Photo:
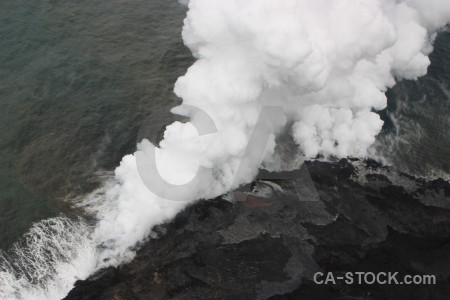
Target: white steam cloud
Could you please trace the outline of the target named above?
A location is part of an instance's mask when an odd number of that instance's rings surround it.
[[[300,152],[311,159],[318,155],[343,157],[350,156],[365,157],[384,123],[374,111],[386,108],[386,97],[384,92],[395,84],[395,78],[414,79],[425,74],[429,63],[428,55],[431,51],[436,31],[450,20],[450,6],[446,0],[423,1],[419,0],[390,1],[370,0],[226,0],[191,0],[182,2],[189,7],[182,34],[183,39],[197,60],[175,84],[175,93],[183,99],[183,104],[172,111],[198,120],[205,117],[188,107],[193,106],[202,110],[214,121],[217,131],[211,134],[199,135],[192,124],[176,122],[167,127],[158,149],[147,140],[141,141],[135,154],[125,156],[116,171],[117,184],[108,191],[108,199],[100,211],[101,219],[96,231],[98,238],[109,237],[104,257],[112,259],[105,264],[116,264],[132,257],[131,247],[148,235],[153,225],[169,220],[188,203],[197,199],[216,197],[255,177],[262,163],[270,164],[274,162],[275,135],[285,124],[292,124],[292,134]],[[266,106],[279,106],[285,114],[273,116],[273,127],[265,129],[269,137],[263,154],[243,158],[261,111]],[[168,200],[146,187],[156,178],[154,170],[146,169],[156,150],[156,164],[162,177],[172,184],[183,184],[194,178],[194,184],[178,195],[186,202]]]
[[[386,105],[385,91],[399,78],[414,79],[426,73],[436,31],[450,21],[450,5],[446,0],[191,0],[182,0],[189,7],[183,30],[183,39],[197,60],[175,84],[175,93],[183,99],[183,104],[172,111],[190,117],[195,124],[208,124],[205,115],[214,122],[209,134],[198,134],[206,128],[195,127],[190,123],[176,122],[166,128],[163,139],[157,148],[145,139],[141,142],[136,153],[125,156],[115,172],[115,180],[107,185],[104,194],[97,194],[84,202],[100,220],[89,238],[91,244],[98,245],[94,259],[89,259],[79,272],[72,272],[71,280],[109,265],[117,265],[134,257],[133,247],[149,235],[153,226],[171,219],[189,203],[198,199],[218,196],[253,178],[262,164],[275,168],[275,136],[285,126],[292,123],[291,132],[300,152],[309,159],[318,155],[342,157],[351,156],[366,157],[383,124],[375,110],[383,109]],[[194,183],[181,190],[175,188],[156,191],[148,188],[159,176],[151,166],[155,150],[157,166],[162,178],[172,184]],[[269,106],[281,107],[282,113],[271,115],[254,139],[255,126],[263,108]],[[247,149],[250,140],[265,152]],[[8,275],[8,270],[4,268],[2,277]],[[171,201],[175,197],[186,201]]]

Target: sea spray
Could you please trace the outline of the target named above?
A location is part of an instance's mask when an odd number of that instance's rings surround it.
[[[76,280],[85,278],[95,270],[96,259],[95,246],[88,237],[91,231],[90,227],[82,219],[72,220],[64,216],[60,216],[35,223],[29,231],[7,252],[0,252],[0,298],[5,300],[20,299],[34,300],[39,299],[62,299],[71,288]]]

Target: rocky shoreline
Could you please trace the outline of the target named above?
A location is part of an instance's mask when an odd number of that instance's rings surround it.
[[[142,244],[134,260],[117,268],[106,269],[86,280],[77,282],[74,288],[65,299],[69,300],[92,299],[113,299],[117,300],[142,299],[292,299],[450,299],[450,183],[440,179],[429,181],[412,177],[372,161],[342,161],[332,163],[322,162],[306,162],[300,170],[277,173],[261,172],[261,179],[229,195],[206,201],[200,201],[184,210],[171,222],[154,228],[155,237]],[[321,285],[313,283],[314,272],[332,272],[337,275],[357,271],[370,272],[399,272],[399,277],[408,274],[436,274],[436,285],[411,285],[347,284],[339,281],[335,284]],[[231,195],[238,201],[229,202]]]

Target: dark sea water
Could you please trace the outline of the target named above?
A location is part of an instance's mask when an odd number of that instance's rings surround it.
[[[184,46],[181,39],[181,29],[186,9],[176,1],[156,0],[76,0],[1,0],[0,5],[0,242],[0,249],[6,249],[30,227],[31,223],[67,211],[66,199],[79,196],[93,189],[101,179],[101,173],[115,169],[123,155],[134,152],[138,131],[144,119],[155,120],[155,126],[171,123],[173,119],[168,110],[180,101],[172,94],[173,84],[177,77],[183,74],[192,61],[191,54]]]
[[[70,214],[70,199],[84,195],[96,187],[102,181],[103,175],[115,169],[123,155],[133,152],[139,130],[145,119],[158,128],[175,120],[168,110],[180,101],[171,93],[176,78],[184,73],[193,60],[181,39],[182,22],[186,9],[174,0],[41,0],[1,0],[0,8],[0,249],[6,249],[29,229],[32,223],[62,213]],[[376,146],[379,153],[390,163],[402,170],[419,176],[448,177],[450,170],[450,32],[444,32],[438,35],[428,75],[416,81],[402,81],[388,92],[389,107],[380,113],[386,122]]]
[[[440,177],[450,181],[450,31],[448,30],[440,32],[434,44],[434,50],[430,56],[431,63],[427,75],[415,81],[405,80],[398,82],[392,89],[387,92],[388,100],[388,107],[380,113],[385,122],[382,133],[378,136],[378,145],[380,153],[388,162],[401,170],[413,175],[433,178]]]

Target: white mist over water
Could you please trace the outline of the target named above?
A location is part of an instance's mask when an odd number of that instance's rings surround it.
[[[146,159],[151,159],[155,146],[146,140],[141,142],[136,153],[125,156],[115,172],[115,179],[85,200],[84,206],[99,222],[92,230],[81,221],[56,227],[48,224],[36,225],[57,230],[30,231],[30,249],[37,247],[38,251],[18,251],[22,265],[31,268],[23,272],[7,267],[9,260],[5,259],[0,270],[0,296],[4,298],[57,299],[69,291],[74,281],[107,266],[116,266],[133,258],[133,247],[148,236],[153,226],[171,219],[188,204],[198,199],[218,196],[253,178],[262,164],[276,168],[275,135],[286,124],[292,123],[292,135],[298,146],[298,151],[310,159],[318,155],[342,157],[352,156],[366,157],[383,124],[375,110],[383,109],[386,105],[385,91],[399,78],[414,79],[426,73],[435,32],[450,20],[450,7],[445,0],[426,1],[418,0],[392,1],[358,0],[248,0],[244,1],[193,0],[185,2],[189,7],[183,30],[183,39],[197,60],[176,83],[175,92],[184,103],[173,111],[196,120],[204,117],[188,106],[200,108],[215,122],[216,132],[201,136],[190,123],[176,122],[166,128],[163,139],[156,150],[156,163],[162,177],[172,184],[188,183],[200,171],[198,184],[182,193],[183,201],[171,201],[155,194],[148,187],[155,175],[153,170],[145,171]],[[266,130],[269,137],[264,155],[242,159],[261,111],[266,106],[280,106],[285,114],[274,116],[275,127]],[[41,263],[48,264],[48,268],[40,269]],[[68,253],[67,245],[75,245]],[[43,237],[33,242],[34,236]]]

